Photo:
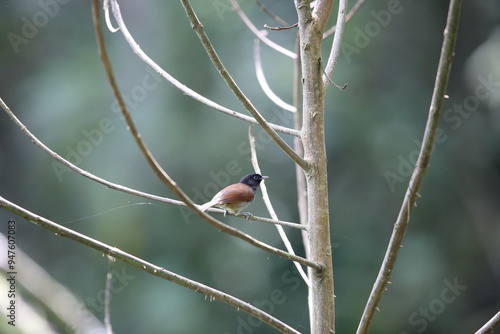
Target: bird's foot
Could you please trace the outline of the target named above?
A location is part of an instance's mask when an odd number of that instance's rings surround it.
[[[246,220],[249,220],[250,217],[254,217],[252,216],[254,215],[249,212],[243,212],[240,214],[244,215]]]

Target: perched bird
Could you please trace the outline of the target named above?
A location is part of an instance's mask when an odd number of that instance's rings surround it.
[[[254,173],[244,176],[238,183],[227,186],[215,195],[212,200],[200,206],[200,211],[206,211],[208,208],[216,206],[225,210],[224,215],[229,211],[238,214],[252,202],[262,180],[263,180],[269,177]],[[251,216],[251,213],[244,213],[247,217]]]

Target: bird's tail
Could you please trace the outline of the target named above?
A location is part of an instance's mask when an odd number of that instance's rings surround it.
[[[199,206],[200,211],[204,212],[205,211],[214,205],[215,204],[211,201],[208,202],[204,204]]]

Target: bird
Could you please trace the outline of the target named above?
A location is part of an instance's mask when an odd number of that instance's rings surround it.
[[[205,211],[211,207],[218,207],[224,210],[224,217],[228,211],[233,213],[238,214],[248,206],[253,200],[261,182],[263,180],[268,178],[268,176],[263,176],[259,174],[253,173],[244,176],[238,183],[232,184],[222,189],[208,202],[199,207],[200,211]],[[247,220],[253,214],[248,212],[243,213],[246,217]]]

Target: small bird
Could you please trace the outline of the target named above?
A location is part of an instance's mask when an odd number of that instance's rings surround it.
[[[227,186],[215,195],[212,200],[200,206],[200,211],[206,211],[208,208],[216,206],[225,210],[224,215],[229,211],[238,214],[250,204],[253,200],[261,182],[263,180],[268,178],[268,176],[262,176],[259,174],[254,173],[244,176],[238,183]],[[253,214],[246,212],[248,213],[242,213],[248,217]]]

